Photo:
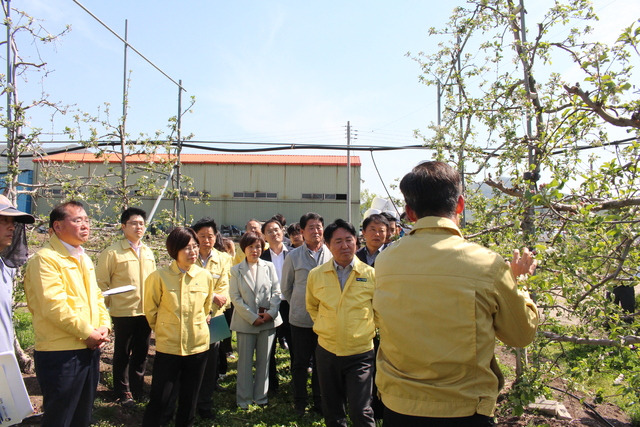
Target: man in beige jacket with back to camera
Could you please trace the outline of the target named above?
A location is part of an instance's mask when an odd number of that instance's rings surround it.
[[[517,289],[516,280],[520,275],[533,273],[536,264],[526,248],[521,256],[517,250],[511,263],[507,263],[497,254],[479,245],[465,241],[458,227],[458,219],[464,208],[460,174],[446,163],[430,161],[419,164],[401,180],[400,187],[405,199],[407,217],[415,223],[411,232],[379,255],[376,261],[376,288],[373,299],[373,307],[380,333],[380,346],[377,356],[376,383],[385,408],[384,426],[490,426],[502,377],[494,357],[495,337],[510,346],[523,347],[533,341],[538,321],[537,308],[526,293]]]

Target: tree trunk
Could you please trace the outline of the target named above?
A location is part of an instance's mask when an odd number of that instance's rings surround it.
[[[14,330],[14,349],[17,360],[22,373],[27,374],[34,374],[34,362],[32,358],[22,349],[20,344],[15,334],[15,327]]]

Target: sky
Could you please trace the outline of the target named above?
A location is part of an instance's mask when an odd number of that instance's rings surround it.
[[[419,83],[420,65],[407,56],[407,52],[435,52],[439,39],[428,36],[429,28],[443,26],[457,2],[360,0],[311,2],[295,0],[176,1],[154,0],[77,0],[121,36],[128,20],[128,42],[176,82],[182,79],[184,108],[192,95],[196,100],[191,112],[183,116],[182,135],[193,134],[196,141],[222,141],[346,145],[346,124],[350,122],[354,145],[407,146],[421,143],[412,136],[416,129],[428,135],[427,125],[436,122],[436,89]],[[48,48],[39,50],[50,72],[42,84],[34,75],[20,92],[23,99],[45,92],[51,99],[106,119],[104,103],[110,103],[110,121],[115,124],[122,111],[124,44],[72,0],[13,0],[11,5],[29,12],[53,35],[69,24],[72,30]],[[127,130],[134,137],[167,129],[168,118],[178,113],[178,86],[129,49],[126,69],[130,78]],[[400,178],[420,161],[432,158],[427,150],[404,150],[389,152],[354,152],[362,160],[361,188],[383,196],[389,184]],[[611,35],[640,16],[640,3],[636,0],[600,0],[593,2],[601,18],[600,31]],[[33,114],[32,125],[43,128],[42,141],[65,139],[60,133],[65,126],[73,126],[72,114],[56,115],[53,122],[45,115]],[[279,154],[345,155],[335,151],[286,150]],[[553,5],[550,0],[536,1],[536,7]]]

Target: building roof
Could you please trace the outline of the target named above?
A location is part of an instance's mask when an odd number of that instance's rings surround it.
[[[250,164],[273,165],[297,165],[320,166],[347,166],[347,156],[280,155],[262,154],[181,154],[181,160],[182,164]],[[36,162],[79,163],[104,163],[105,159],[109,163],[120,163],[121,159],[117,153],[106,153],[101,156],[90,152],[75,152],[73,153],[63,153],[46,156],[32,160]],[[176,155],[160,154],[153,155],[137,154],[127,156],[126,163],[144,163],[170,161]],[[351,166],[361,166],[360,156],[351,156]]]

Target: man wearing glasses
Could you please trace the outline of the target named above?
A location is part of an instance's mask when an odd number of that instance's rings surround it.
[[[42,391],[44,415],[41,426],[88,426],[91,422],[92,408],[99,376],[100,348],[109,341],[110,318],[101,292],[97,284],[93,264],[81,245],[90,238],[90,221],[81,202],[70,201],[54,207],[50,215],[49,226],[53,233],[50,239],[27,263],[24,284],[28,307],[32,314],[35,337],[35,350],[34,355],[36,375]]]
[[[130,207],[122,212],[120,220],[123,237],[105,249],[99,256],[96,270],[97,282],[102,292],[127,286],[132,290],[114,294],[105,298],[105,302],[110,311],[115,337],[113,363],[113,378],[115,398],[124,406],[130,407],[134,405],[134,400],[142,402],[145,369],[151,331],[145,316],[143,307],[144,281],[156,268],[155,258],[151,249],[142,242],[146,227],[146,212],[138,208]]]

